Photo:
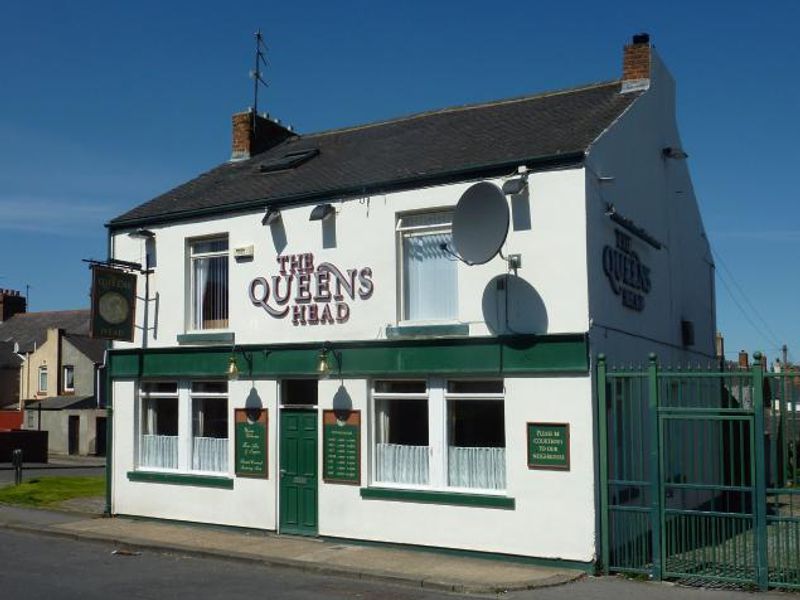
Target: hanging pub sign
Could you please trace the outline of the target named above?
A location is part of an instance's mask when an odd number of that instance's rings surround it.
[[[603,247],[603,268],[614,294],[620,296],[624,307],[640,312],[644,309],[645,297],[651,289],[650,268],[641,262],[638,255],[631,247],[631,236],[615,229],[615,246],[607,245]]]
[[[254,278],[249,285],[249,298],[253,305],[261,308],[274,319],[290,318],[294,326],[343,324],[349,320],[352,303],[358,300],[367,300],[372,296],[374,289],[371,267],[342,269],[329,262],[316,263],[312,253],[277,255],[278,274],[269,277],[261,276]]]
[[[125,341],[133,341],[134,333],[137,275],[117,269],[95,265],[92,268],[91,318],[90,322],[91,332],[91,337],[98,338]]]

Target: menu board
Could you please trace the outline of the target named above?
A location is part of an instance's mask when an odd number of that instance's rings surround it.
[[[267,446],[268,417],[266,409],[235,409],[235,472],[237,476],[246,477],[268,478]]]
[[[360,411],[354,410],[346,411],[324,410],[323,415],[323,481],[330,483],[338,483],[360,485],[360,436],[361,426]]]
[[[570,470],[569,430],[569,423],[527,423],[528,469]]]

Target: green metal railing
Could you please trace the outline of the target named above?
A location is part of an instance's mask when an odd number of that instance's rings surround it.
[[[622,369],[608,367],[602,354],[597,361],[599,415],[601,564],[604,572],[642,573],[652,577],[761,587],[800,588],[800,488],[794,488],[798,480],[800,373],[765,373],[757,353],[752,368],[732,370],[715,368],[661,369],[652,354],[647,365]]]

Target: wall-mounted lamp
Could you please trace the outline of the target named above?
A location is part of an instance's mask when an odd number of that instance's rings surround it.
[[[236,361],[235,357],[232,352],[228,362],[228,367],[226,371],[227,377],[230,381],[238,380],[239,374],[239,370]]]
[[[311,213],[309,220],[312,221],[322,221],[328,218],[333,215],[335,211],[332,205],[327,203],[315,206]]]
[[[330,374],[330,368],[329,359],[328,355],[329,351],[327,347],[323,346],[319,353],[316,371],[320,379],[327,379]]]
[[[279,210],[275,208],[268,207],[261,221],[262,225],[271,225],[281,219],[281,214]]]
[[[662,157],[667,158],[681,160],[688,158],[688,154],[681,149],[676,147],[663,147],[662,150]]]
[[[502,192],[506,195],[515,195],[519,194],[523,192],[527,186],[527,177],[520,177],[518,178],[510,179],[504,182],[502,186]]]

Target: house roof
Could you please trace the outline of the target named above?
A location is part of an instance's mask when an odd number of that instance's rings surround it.
[[[38,409],[38,405],[41,404],[41,410],[54,410],[88,408],[97,408],[95,397],[91,395],[85,396],[66,395],[64,396],[57,396],[45,398],[41,400],[27,400],[24,407],[29,410]]]
[[[48,328],[60,328],[69,333],[88,334],[89,328],[90,310],[80,310],[20,313],[15,315],[10,319],[0,324],[0,341],[15,342],[19,344],[19,351],[23,353],[32,351],[46,341]]]
[[[63,337],[80,352],[86,356],[95,363],[99,364],[103,362],[105,349],[109,346],[106,340],[92,338],[86,335],[66,333]]]
[[[616,81],[501,101],[444,109],[366,125],[292,137],[269,150],[247,160],[225,163],[113,219],[108,226],[115,228],[194,217],[200,215],[311,201],[400,189],[512,172],[521,164],[532,166],[574,164],[579,162],[590,145],[638,97],[639,93],[620,94],[620,82]],[[309,149],[311,158],[291,168],[261,172],[259,166],[279,162],[288,154]]]
[[[17,369],[21,363],[21,359],[19,357],[14,351],[14,342],[0,342],[0,369],[8,368]]]

